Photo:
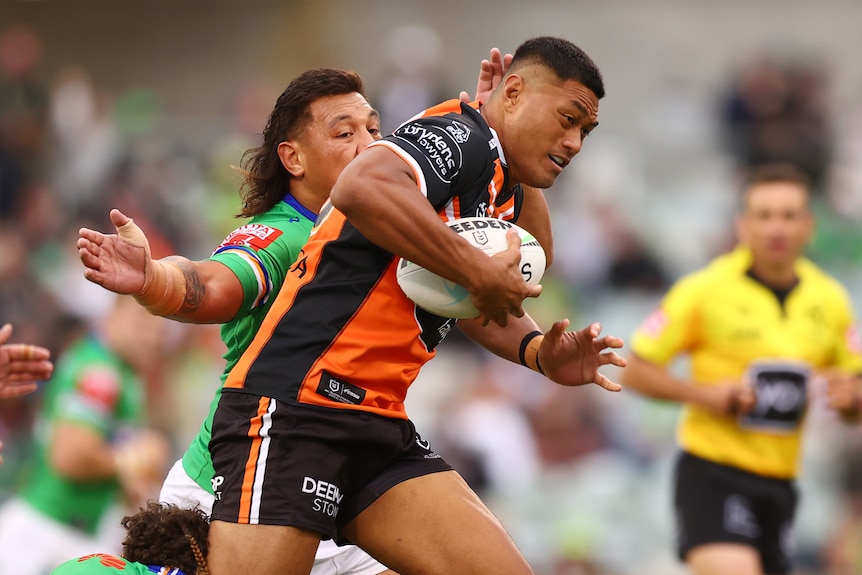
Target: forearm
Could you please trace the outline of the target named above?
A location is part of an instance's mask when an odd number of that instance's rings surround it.
[[[691,403],[696,400],[698,391],[697,387],[673,376],[665,368],[633,355],[628,360],[628,365],[622,372],[621,379],[624,386],[650,398],[681,403]]]
[[[48,452],[49,462],[58,474],[68,479],[76,481],[99,481],[116,477],[117,471],[113,451],[108,443],[94,431],[80,424],[68,423],[62,423],[57,425],[52,436]]]
[[[533,357],[521,359],[524,339],[527,335],[541,330],[528,313],[519,318],[511,317],[505,328],[493,323],[484,326],[473,320],[460,320],[457,325],[469,338],[489,351],[502,358],[522,365],[526,363],[537,372]],[[539,335],[535,341],[527,342],[529,345],[537,347],[541,340]],[[524,354],[528,351],[524,349]]]
[[[368,240],[388,251],[415,263],[443,277],[470,289],[490,265],[486,255],[453,232],[443,223],[427,199],[423,197],[404,162],[390,151],[382,148],[372,148],[365,151],[346,167],[332,191],[331,201]]]
[[[164,291],[151,290],[151,293],[140,294],[135,298],[152,313],[182,322],[204,324],[229,322],[235,316],[243,301],[242,287],[238,278],[229,268],[217,262],[209,260],[194,262],[180,256],[171,256],[154,262],[155,267],[161,265],[166,276],[164,290],[174,290],[166,296]]]

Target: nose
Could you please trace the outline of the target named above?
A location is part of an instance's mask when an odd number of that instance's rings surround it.
[[[367,130],[363,130],[360,137],[357,140],[357,148],[355,154],[357,155],[366,147],[375,140],[374,136]]]
[[[580,128],[568,130],[563,141],[564,148],[569,152],[569,160],[578,153],[580,152],[583,141]]]

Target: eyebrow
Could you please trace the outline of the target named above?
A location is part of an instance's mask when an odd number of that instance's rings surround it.
[[[576,100],[572,100],[571,102],[573,106],[577,108],[581,113],[584,117],[589,117],[589,113],[585,107],[580,102]],[[598,120],[584,126],[590,130],[595,129],[599,124]]]
[[[333,128],[342,122],[347,121],[352,121],[355,117],[350,114],[342,114],[333,118],[329,123],[329,128]],[[379,120],[380,116],[379,112],[372,108],[369,114],[369,118]]]

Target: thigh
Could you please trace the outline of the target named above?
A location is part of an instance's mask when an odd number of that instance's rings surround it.
[[[344,528],[344,534],[376,558],[397,572],[414,574],[469,575],[477,574],[520,575],[533,573],[528,564],[500,523],[455,471],[443,471],[406,480],[387,490]]]
[[[693,575],[764,575],[759,554],[757,550],[747,545],[728,543],[713,543],[697,546],[688,553],[686,562]]]
[[[227,523],[223,521],[212,521],[209,532],[209,552],[207,559],[210,575],[233,575],[253,572],[257,575],[308,575],[311,571],[315,554],[319,541],[319,535],[314,532],[287,526]]]

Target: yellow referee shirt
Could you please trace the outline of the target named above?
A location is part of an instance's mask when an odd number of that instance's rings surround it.
[[[788,295],[783,305],[771,290],[747,275],[750,264],[750,252],[743,247],[716,259],[703,269],[679,280],[666,295],[657,311],[650,315],[637,330],[632,341],[633,353],[650,362],[665,366],[679,354],[689,354],[692,382],[706,386],[734,381],[756,386],[758,402],[751,414],[739,419],[720,415],[692,405],[685,405],[678,430],[678,438],[681,448],[696,456],[765,476],[787,479],[797,476],[801,430],[810,391],[811,376],[820,368],[836,367],[855,373],[862,371],[862,354],[849,297],[841,285],[809,260],[800,259],[796,266],[799,282]]]

